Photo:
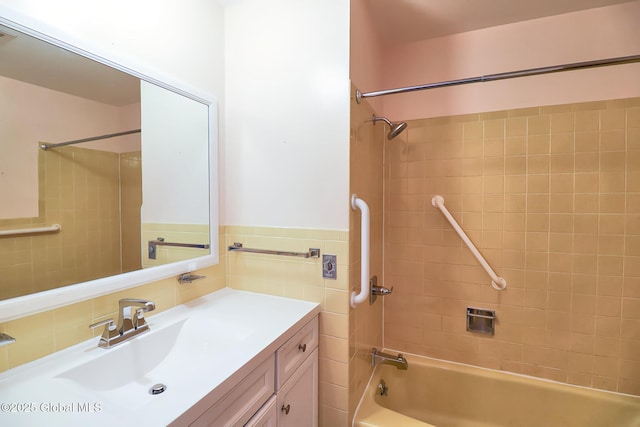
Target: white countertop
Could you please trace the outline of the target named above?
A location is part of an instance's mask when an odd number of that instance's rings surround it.
[[[241,379],[264,360],[321,310],[318,304],[226,288],[147,318],[151,331],[111,349],[97,348],[98,337],[0,374],[0,425],[13,426],[128,426],[167,425],[196,404],[205,408],[227,393]],[[149,394],[148,389],[156,383],[167,384],[166,392],[156,395]],[[143,352],[145,360],[130,357],[145,346],[159,350],[151,355]],[[123,385],[117,378],[128,377],[128,370],[135,374],[135,380]],[[171,342],[157,338],[173,335],[179,337]]]

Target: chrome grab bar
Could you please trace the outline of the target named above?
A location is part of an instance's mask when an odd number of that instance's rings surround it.
[[[207,244],[197,244],[187,243],[165,242],[163,237],[158,237],[157,240],[148,241],[148,255],[149,259],[156,259],[157,246],[185,247],[186,248],[209,249],[211,245]]]
[[[304,253],[302,252],[294,252],[274,250],[261,249],[249,248],[245,248],[242,243],[236,242],[234,244],[228,247],[228,251],[232,251],[252,253],[265,254],[272,255],[289,256],[307,258],[320,258],[320,249],[316,248],[310,248],[308,252]]]

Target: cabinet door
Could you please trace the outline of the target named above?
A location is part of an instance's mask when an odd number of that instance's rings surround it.
[[[317,427],[318,423],[318,354],[316,348],[298,369],[293,374],[289,379],[277,393],[278,427]]]

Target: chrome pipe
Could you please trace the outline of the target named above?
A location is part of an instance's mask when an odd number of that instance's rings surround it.
[[[395,356],[379,351],[375,348],[372,348],[371,356],[372,358],[372,368],[381,363],[392,365],[401,370],[408,370],[408,363],[406,359],[400,352],[397,356]]]
[[[535,68],[516,71],[492,74],[468,78],[398,88],[363,93],[356,89],[356,99],[358,103],[364,98],[417,91],[469,84],[494,81],[553,73],[591,68],[640,62],[640,55],[627,56],[559,65]]]
[[[115,133],[86,138],[75,140],[52,144],[48,144],[44,143],[40,145],[41,150],[46,150],[50,148],[53,148],[70,145],[99,140],[122,136],[141,132],[141,129],[136,129],[134,130],[126,131]]]

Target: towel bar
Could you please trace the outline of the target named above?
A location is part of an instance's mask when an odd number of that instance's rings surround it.
[[[316,248],[310,248],[308,252],[294,252],[274,250],[261,249],[249,248],[245,248],[242,243],[236,242],[234,244],[228,247],[228,251],[232,251],[252,253],[265,254],[272,255],[289,256],[307,258],[320,258],[320,249]]]

